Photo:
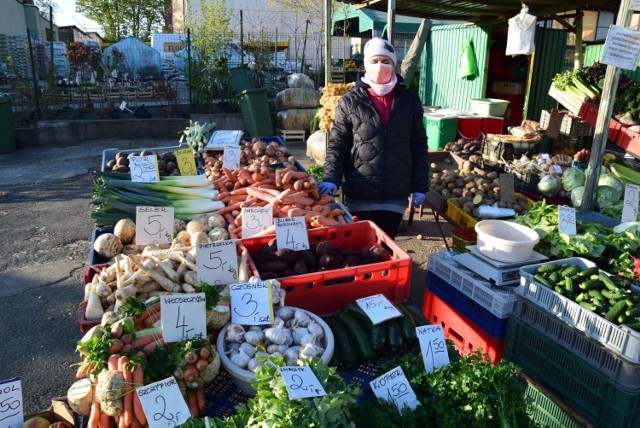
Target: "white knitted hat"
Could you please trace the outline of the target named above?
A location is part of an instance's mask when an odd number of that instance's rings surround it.
[[[365,44],[364,51],[364,63],[366,67],[371,57],[378,55],[382,55],[390,58],[393,62],[394,66],[396,65],[397,61],[394,48],[388,41],[380,38],[373,38]]]

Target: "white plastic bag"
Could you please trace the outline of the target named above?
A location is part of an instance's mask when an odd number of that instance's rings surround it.
[[[536,16],[529,14],[525,10],[516,16],[509,19],[509,23],[506,50],[506,55],[529,55],[533,53],[535,49],[534,39],[537,20]]]

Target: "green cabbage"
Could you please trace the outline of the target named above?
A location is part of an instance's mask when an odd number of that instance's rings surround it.
[[[537,190],[540,195],[547,197],[552,197],[556,196],[561,189],[561,180],[557,176],[549,174],[541,177],[537,185]]]
[[[584,186],[585,180],[585,174],[581,171],[575,168],[569,168],[564,171],[561,181],[563,189],[568,192],[572,190],[577,187]]]
[[[611,174],[603,174],[599,176],[598,186],[608,186],[612,187],[622,195],[624,192],[625,187],[623,183],[617,179]]]
[[[577,207],[576,208],[581,206],[584,192],[585,189],[584,186],[579,186],[571,190],[570,197],[573,207]]]
[[[599,210],[613,205],[619,201],[622,195],[622,191],[620,191],[613,187],[609,186],[598,186],[596,197],[596,204]]]

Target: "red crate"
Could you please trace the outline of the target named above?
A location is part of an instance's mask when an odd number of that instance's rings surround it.
[[[585,122],[589,124],[590,126],[595,128],[596,123],[598,114],[598,106],[593,103],[583,103],[583,104],[578,114],[583,120]],[[609,121],[608,138],[609,139],[617,142],[617,138],[621,130],[622,126],[616,119],[612,118]]]
[[[493,337],[470,320],[452,308],[432,292],[426,288],[424,295],[423,308],[423,314],[434,324],[441,323],[443,327],[445,337],[453,342],[456,348],[463,355],[481,348],[490,357],[491,361],[496,362],[501,359],[504,347],[504,339],[497,339]]]
[[[326,315],[334,313],[356,299],[382,293],[393,302],[407,301],[410,297],[411,271],[412,258],[402,248],[371,221],[360,221],[340,226],[310,229],[308,235],[310,244],[315,244],[327,240],[345,250],[357,250],[377,244],[383,246],[390,255],[390,260],[353,267],[279,278],[282,289],[286,291],[286,304],[308,310],[318,315]],[[275,235],[245,238],[240,241],[247,248],[250,256],[261,250]]]
[[[482,140],[482,132],[483,116],[459,116],[457,124],[457,134],[459,138],[463,138],[469,140]]]
[[[482,124],[482,135],[493,134],[503,134],[504,117],[495,116],[489,116],[483,117]]]
[[[629,153],[635,156],[640,156],[640,133],[635,132],[631,131],[626,127],[621,126],[618,134],[616,140],[616,144],[620,147],[624,149]]]

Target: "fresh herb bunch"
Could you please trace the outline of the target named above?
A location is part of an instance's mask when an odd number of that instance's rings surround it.
[[[196,290],[205,294],[206,305],[207,309],[212,309],[217,305],[220,300],[220,294],[217,288],[201,280]]]
[[[476,427],[513,427],[530,426],[531,422],[527,412],[528,402],[525,398],[526,383],[517,376],[516,366],[504,361],[493,364],[487,355],[478,351],[453,359],[450,365],[441,367],[428,374],[424,370],[421,353],[417,350],[405,353],[402,357],[385,362],[379,370],[379,375],[400,365],[421,404],[411,413],[407,407],[400,413],[395,406],[372,398],[362,402],[353,416],[360,426],[393,427],[447,427],[464,425]]]
[[[143,311],[147,308],[146,304],[138,300],[134,297],[128,297],[117,310],[118,315],[122,318],[127,317],[137,318],[141,316]]]
[[[321,182],[323,178],[324,168],[322,165],[314,164],[307,168],[307,172],[312,176],[319,182]]]
[[[86,357],[82,364],[91,364],[93,367],[92,374],[97,376],[101,371],[107,367],[107,362],[110,354],[109,351],[114,341],[114,339],[106,329],[101,329],[99,334],[89,339],[84,342],[80,341],[77,342],[77,351],[86,356]]]

